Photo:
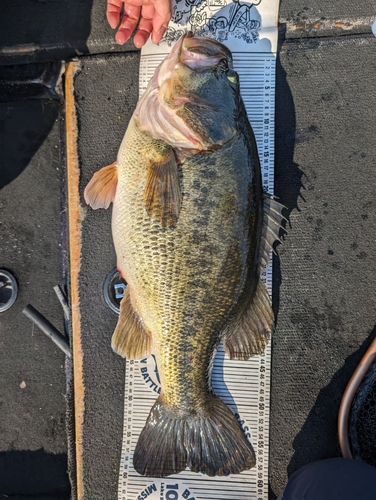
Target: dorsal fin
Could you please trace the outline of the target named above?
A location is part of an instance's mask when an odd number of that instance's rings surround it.
[[[262,272],[263,268],[269,263],[270,249],[274,251],[273,246],[275,241],[281,241],[279,238],[279,233],[280,229],[285,230],[281,222],[288,220],[283,216],[282,212],[286,207],[277,201],[269,195],[265,194],[263,197],[263,224],[259,256],[259,264],[260,268],[259,271]]]
[[[95,173],[85,189],[84,196],[86,203],[94,209],[103,208],[108,208],[110,204],[114,199],[117,186],[118,176],[117,163],[115,162],[110,165],[104,167]]]

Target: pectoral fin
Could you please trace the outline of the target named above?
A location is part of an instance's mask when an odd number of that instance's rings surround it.
[[[110,204],[114,199],[117,186],[118,176],[117,163],[115,162],[112,164],[104,167],[95,173],[85,189],[84,196],[86,203],[94,209],[103,208],[108,208]]]
[[[150,356],[151,351],[151,338],[146,331],[142,321],[134,309],[131,303],[129,289],[129,284],[120,305],[120,313],[117,325],[112,338],[112,349],[121,356],[128,359],[139,359]]]
[[[256,291],[251,301],[239,312],[237,316],[227,329],[224,336],[224,343],[226,352],[231,359],[238,359],[247,360],[252,356],[263,352],[269,340],[274,324],[274,316],[268,292],[261,280],[259,280]]]
[[[174,152],[171,148],[166,149],[155,159],[151,159],[148,164],[147,177],[144,195],[144,200],[147,213],[161,223],[163,227],[169,227],[173,225],[177,222],[179,216],[182,198],[180,184],[178,168]]]

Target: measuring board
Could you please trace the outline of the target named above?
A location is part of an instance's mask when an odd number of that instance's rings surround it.
[[[126,361],[124,422],[118,491],[118,500],[175,500],[179,499],[198,500],[268,500],[268,468],[271,352],[269,344],[263,354],[246,361],[230,360],[220,344],[215,358],[212,376],[212,386],[214,391],[233,411],[254,448],[257,462],[254,468],[237,475],[213,478],[187,470],[167,478],[159,479],[140,476],[133,468],[133,452],[150,410],[161,390],[157,368],[154,356],[137,361]],[[195,4],[178,2],[173,7],[173,18],[162,42],[157,47],[148,42],[142,50],[140,68],[140,94],[144,91],[156,68],[169,52],[172,46],[184,32],[191,30],[194,34],[215,38],[229,47],[233,54],[234,68],[239,73],[241,94],[256,138],[261,165],[264,191],[273,195],[274,161],[274,139],[275,73],[277,38],[278,0],[260,0],[252,4],[219,0],[196,0]],[[270,264],[263,273],[262,278],[270,294],[272,289],[272,270]]]

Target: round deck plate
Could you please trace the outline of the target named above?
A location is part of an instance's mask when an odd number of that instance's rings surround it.
[[[13,275],[4,269],[0,269],[0,313],[5,311],[9,309],[13,305],[16,300],[18,293],[18,286],[16,281]]]
[[[124,295],[127,285],[126,281],[122,278],[118,270],[114,268],[107,276],[104,283],[103,288],[104,297],[107,304],[112,310],[118,314],[120,314],[120,303]]]

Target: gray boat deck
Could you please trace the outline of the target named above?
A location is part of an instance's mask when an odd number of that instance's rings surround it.
[[[272,382],[270,436],[270,499],[275,499],[292,473],[307,462],[340,455],[336,431],[336,419],[341,395],[352,373],[375,334],[376,238],[375,168],[376,148],[374,133],[376,116],[375,69],[376,40],[370,29],[376,14],[374,1],[340,2],[283,0],[280,7],[280,39],[277,62],[275,191],[289,211],[288,232],[274,260],[273,303],[278,317],[272,344]],[[63,331],[62,311],[51,287],[66,282],[66,234],[60,235],[66,207],[61,172],[65,154],[59,122],[64,120],[63,103],[44,99],[0,103],[1,142],[0,151],[0,268],[7,268],[17,276],[20,292],[16,303],[9,311],[0,314],[1,378],[0,493],[21,500],[31,497],[42,499],[69,499],[65,426],[65,399],[66,385],[63,353],[22,315],[22,309],[30,302]],[[3,7],[0,22],[0,75],[12,65],[36,63],[79,57],[82,68],[75,81],[75,97],[79,122],[78,150],[81,161],[81,191],[93,169],[112,162],[137,98],[139,53],[130,42],[121,48],[113,43],[113,31],[106,25],[104,0],[30,2],[14,0]],[[122,360],[111,352],[109,341],[117,318],[106,306],[101,293],[102,281],[115,264],[110,232],[109,212],[95,213],[84,209],[82,270],[80,277],[80,290],[86,414],[82,446],[85,500],[115,500],[121,441],[124,369]]]

